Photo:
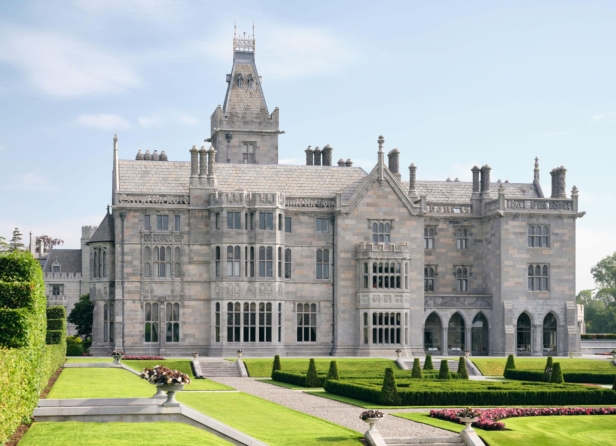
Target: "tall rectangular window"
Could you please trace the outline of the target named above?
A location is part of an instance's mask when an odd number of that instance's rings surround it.
[[[220,213],[218,212],[216,213],[215,214],[215,229],[218,230],[220,229]]]
[[[241,326],[241,304],[238,302],[234,303],[230,302],[227,305],[227,342],[240,342]]]
[[[364,311],[363,316],[363,343],[368,345],[369,341],[369,336],[368,317],[368,313]]]
[[[145,343],[158,343],[158,303],[145,303]]]
[[[174,220],[175,225],[174,226],[174,230],[176,231],[180,231],[181,228],[180,223],[180,215],[175,215]]]
[[[259,342],[272,342],[272,304],[260,302],[259,305]]]
[[[435,228],[433,227],[426,227],[424,230],[424,248],[427,249],[434,249],[435,235]]]
[[[535,264],[537,265],[528,265],[528,291],[549,291],[549,265]]]
[[[329,232],[329,219],[327,218],[317,218],[316,221],[316,232],[319,233],[325,233]]]
[[[467,268],[465,267],[460,267],[456,269],[456,273],[457,291],[460,292],[467,292],[468,290],[468,281],[469,273]]]
[[[431,266],[428,266],[424,268],[424,291],[427,292],[433,292],[435,289],[434,284],[435,286],[435,268]]]
[[[281,342],[281,338],[282,320],[282,304],[280,303],[278,303],[278,342]]]
[[[237,229],[237,230],[241,229],[241,213],[239,212],[227,212],[227,229]]]
[[[255,213],[253,212],[252,211],[249,215],[250,230],[254,230],[255,229],[254,218]]]
[[[214,342],[220,342],[221,317],[220,308],[220,303],[216,303],[215,308],[215,337],[216,341]]]
[[[179,303],[166,303],[166,342],[180,342],[180,314]]]
[[[283,216],[282,214],[278,214],[278,230],[281,231],[283,230]]]
[[[329,250],[325,249],[325,250],[318,249],[316,253],[316,279],[329,279]]]
[[[457,249],[464,250],[468,249],[468,229],[460,228],[456,230],[456,239],[457,237],[456,243]]]
[[[145,215],[144,216],[144,229],[146,230],[150,230],[151,228],[150,217],[151,216],[147,214]]]
[[[216,248],[215,246],[215,277],[219,278],[220,277],[221,277],[220,269],[221,255],[221,248],[217,246]]]
[[[273,277],[273,247],[259,247],[259,277]]]
[[[249,247],[251,248],[245,247],[245,277],[255,277],[255,247]]]
[[[278,277],[282,277],[282,249],[280,246],[278,249]]]
[[[528,246],[531,247],[547,248],[550,247],[549,234],[549,226],[532,225],[528,225]]]
[[[157,230],[167,231],[168,229],[168,222],[169,216],[167,215],[157,215]]]
[[[240,254],[241,250],[239,246],[227,246],[227,277],[240,277],[240,261],[241,263]]]
[[[291,279],[291,249],[286,248],[288,249],[285,249],[285,279]]]
[[[290,233],[292,232],[292,226],[291,217],[285,217],[285,232]]]
[[[316,342],[316,316],[317,318],[316,304],[312,304],[304,303],[306,304],[297,303],[297,342]]]

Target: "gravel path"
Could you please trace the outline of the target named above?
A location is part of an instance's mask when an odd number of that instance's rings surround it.
[[[359,432],[363,434],[367,429],[368,425],[359,419],[359,415],[364,409],[329,399],[308,394],[310,393],[285,388],[257,381],[252,378],[215,377],[210,379],[235,388],[242,392],[256,396],[295,410],[318,417]],[[444,437],[457,436],[454,433],[400,418],[387,415],[378,425],[378,429],[384,438],[409,437]],[[382,410],[386,412],[400,412],[409,410]],[[415,409],[414,411],[426,411],[426,409]]]

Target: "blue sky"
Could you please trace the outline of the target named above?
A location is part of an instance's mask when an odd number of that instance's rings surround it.
[[[384,134],[387,150],[396,147],[401,151],[401,166],[418,165],[418,179],[471,178],[470,167],[490,163],[493,179],[532,182],[534,157],[540,157],[543,190],[550,191],[550,169],[563,165],[567,168],[567,191],[575,184],[580,190],[580,207],[588,214],[577,221],[578,289],[594,287],[588,269],[601,258],[616,251],[615,207],[611,189],[616,157],[616,104],[614,43],[616,39],[616,3],[611,1],[536,1],[266,2],[252,1],[216,2],[177,0],[0,1],[0,190],[4,191],[0,212],[0,234],[8,237],[13,228],[64,238],[66,247],[79,247],[80,226],[99,223],[111,198],[112,134],[118,133],[121,158],[133,158],[138,150],[166,150],[170,160],[188,160],[190,147],[209,136],[209,116],[225,97],[225,75],[231,69],[233,25],[248,33],[255,20],[258,64],[269,109],[281,108],[280,159],[288,163],[302,163],[306,146],[334,146],[334,159],[351,158],[368,171],[376,162],[377,136]]]

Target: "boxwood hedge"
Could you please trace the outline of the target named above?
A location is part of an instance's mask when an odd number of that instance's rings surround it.
[[[616,373],[602,373],[580,372],[564,372],[563,375],[565,382],[572,383],[608,384],[612,384],[616,377]],[[539,371],[523,370],[517,370],[507,369],[504,374],[505,378],[514,380],[533,381],[544,381],[544,373]]]
[[[47,319],[62,319],[66,320],[66,310],[64,306],[51,306],[47,308]]]

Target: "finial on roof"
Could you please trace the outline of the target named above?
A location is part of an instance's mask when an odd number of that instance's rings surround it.
[[[536,170],[540,168],[539,167],[538,157],[535,158],[535,162],[534,166]]]
[[[460,182],[459,178],[456,177],[454,180],[454,182]]]
[[[384,137],[382,135],[378,137],[378,140],[379,152],[383,153]]]
[[[452,181],[451,178],[448,177],[446,180],[446,182],[451,182]]]
[[[110,209],[110,205],[107,205],[107,214],[109,214]]]
[[[117,134],[114,134],[114,137],[113,140],[115,144],[118,140]]]

